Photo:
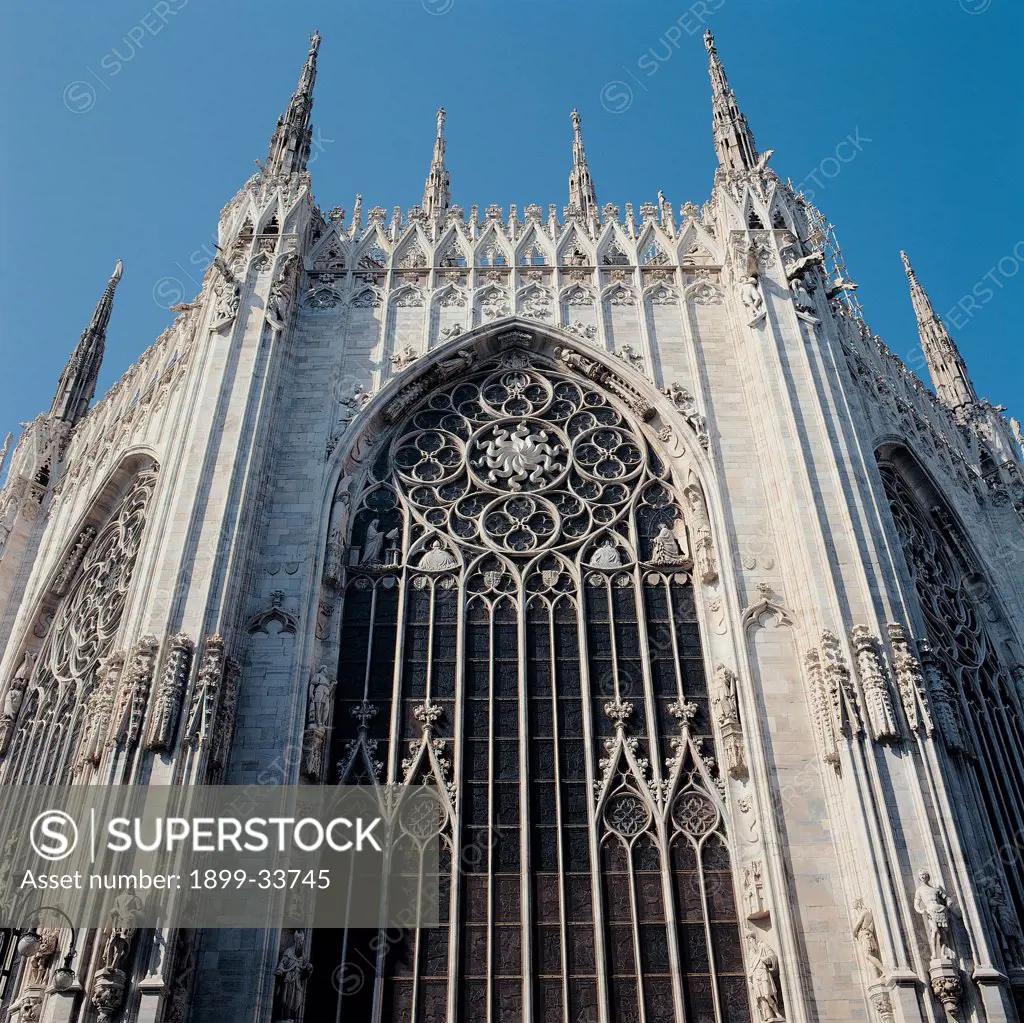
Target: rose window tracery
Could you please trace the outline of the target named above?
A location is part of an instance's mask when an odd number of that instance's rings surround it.
[[[998,862],[999,850],[1010,847],[1024,831],[1024,759],[1024,725],[1018,715],[1011,671],[1003,662],[988,623],[994,619],[993,609],[984,605],[991,589],[974,560],[966,539],[939,496],[922,482],[920,495],[904,475],[905,457],[897,453],[898,464],[883,463],[879,468],[896,527],[925,621],[930,665],[930,700],[937,733],[951,754],[957,770],[963,774],[963,790],[972,797],[975,807],[962,809],[962,825],[977,850],[988,849],[986,863]],[[1019,871],[1006,871],[1006,886],[1019,922],[1024,926],[1024,880]]]
[[[29,784],[69,783],[84,704],[94,686],[101,659],[108,655],[117,636],[141,544],[149,501],[157,480],[156,468],[139,473],[109,520],[92,542],[78,575],[62,600],[38,655],[14,741],[6,759],[5,781]]]

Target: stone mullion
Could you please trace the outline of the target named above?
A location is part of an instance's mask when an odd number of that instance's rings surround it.
[[[703,855],[703,848],[706,842],[701,842],[696,845],[696,855],[702,911],[708,957],[710,984],[716,1016],[716,1020],[720,1023],[724,1020],[718,981],[718,972],[710,924],[710,906],[707,894]],[[730,862],[733,867],[733,873],[735,878],[735,868],[730,855]],[[719,836],[725,841],[726,835]],[[717,831],[709,834],[718,834]]]
[[[973,758],[976,765],[975,771],[981,775],[988,790],[995,800],[1004,818],[1014,821],[1011,833],[1024,834],[1024,822],[1017,807],[1006,805],[1002,794],[997,786],[993,784],[990,765],[999,763],[1003,758],[991,755],[995,751],[991,745],[989,731],[980,727],[977,717],[971,710],[959,687],[957,686],[959,701],[958,711],[965,726],[972,739],[975,751],[982,755]],[[982,819],[988,824],[988,814],[985,801],[976,787],[972,785]],[[976,686],[979,705],[987,699],[977,680],[972,668],[972,680]],[[987,830],[992,833],[992,837],[996,846],[1000,844],[998,835],[989,823]]]
[[[619,677],[618,648],[615,630],[615,614],[612,601],[611,576],[604,573],[599,573],[602,578],[602,587],[605,595],[608,618],[608,622],[610,653],[610,658],[614,696],[616,702],[622,701]]]
[[[426,646],[427,658],[425,685],[425,704],[430,705],[432,692],[434,638],[436,603],[436,580],[430,579],[430,602],[428,619],[427,640]]]
[[[374,636],[376,620],[378,588],[375,584],[372,588],[368,635],[364,670],[363,687],[363,701],[368,703],[369,685],[374,649]],[[333,707],[334,701],[332,701],[332,719],[331,723],[333,726]],[[325,769],[324,774],[328,774]]]
[[[1007,806],[992,778],[991,767],[1001,761],[1008,769],[1012,766],[1004,758],[984,755],[974,758],[973,767],[964,763],[963,770],[976,812],[970,821],[972,825],[980,824],[985,837],[991,840],[994,857],[999,858],[1005,839],[1011,836],[1024,834],[1024,820],[1021,813],[1020,804]],[[989,813],[979,781],[983,783],[997,803],[1006,824],[1005,836],[999,836],[989,817]],[[985,731],[979,728],[973,715],[965,714],[964,720],[974,742],[975,749],[989,754],[993,751]],[[964,843],[963,859],[967,861],[977,858],[976,851],[969,843]],[[962,872],[963,877],[973,876],[976,872],[968,869]],[[962,821],[963,807],[958,806],[958,815]],[[973,826],[967,829],[968,836],[975,830]],[[984,931],[979,928],[972,933],[980,934]],[[966,884],[965,889],[970,890],[971,886]]]
[[[411,1007],[411,1019],[416,1020],[419,1015],[419,1004],[421,988],[421,951],[422,929],[417,927],[413,934],[413,952],[411,968],[412,976],[412,992],[410,1001]],[[418,875],[418,896],[422,896],[423,889],[422,878],[422,857],[420,857],[420,869]]]
[[[677,630],[679,624],[677,620],[676,609],[672,600],[672,585],[666,577],[662,584],[665,594],[666,605],[668,614],[668,622],[673,654],[673,665],[676,682],[677,697],[681,704],[687,699],[683,686],[682,669]]]
[[[687,1019],[684,994],[684,970],[681,952],[682,945],[675,910],[675,893],[673,889],[673,876],[671,853],[671,841],[668,829],[667,807],[666,814],[655,818],[655,834],[659,848],[661,864],[661,883],[664,921],[666,928],[670,970],[676,1019],[681,1023],[686,1023]],[[733,875],[736,873],[734,864]]]
[[[561,785],[561,766],[559,754],[558,683],[554,604],[547,605],[550,652],[551,701],[553,726],[552,731],[556,816],[557,826],[555,834],[559,877],[558,882],[560,925],[559,929],[560,945],[560,958],[562,973],[563,1013],[568,1013],[570,1004],[568,946],[568,930],[566,884],[564,864],[563,817]]]
[[[393,672],[393,683],[390,730],[393,740],[388,751],[387,780],[393,783],[401,783],[399,772],[401,757],[401,745],[408,740],[402,732],[402,707],[404,651],[406,631],[407,627],[409,571],[408,567],[402,567],[401,572],[398,605],[396,609],[395,661]]]
[[[661,871],[663,914],[666,927],[675,1014],[680,1023],[686,1023],[685,999],[683,992],[683,969],[679,925],[674,911],[675,899],[671,861],[671,845],[666,825],[668,807],[664,806],[663,815],[656,819],[656,835],[663,856]],[[676,628],[676,614],[672,599],[671,584],[664,578],[659,585],[664,589],[669,632],[671,639],[677,698],[681,705],[685,700],[682,685],[681,669]],[[651,760],[660,763],[662,736],[655,730]],[[642,617],[646,628],[647,616],[646,604],[644,604]],[[652,712],[657,719],[654,705],[652,680]]]
[[[459,575],[456,630],[456,663],[452,733],[453,737],[452,778],[456,793],[453,801],[454,816],[450,823],[452,838],[451,883],[449,902],[448,937],[448,983],[446,995],[447,1021],[454,1023],[457,1015],[459,982],[465,968],[459,957],[460,914],[463,879],[462,833],[462,811],[464,787],[460,788],[462,780],[464,749],[464,722],[467,706],[465,687],[465,673],[467,640],[465,575]]]
[[[1018,758],[1014,758],[1012,751],[1013,745],[1003,740],[1011,739],[1005,721],[1005,716],[990,708],[990,702],[986,699],[983,711],[988,719],[988,728],[981,727],[977,729],[978,735],[987,750],[997,755],[978,759],[987,764],[997,764],[1001,762],[1009,768],[1006,772],[1008,787],[1007,795],[1018,818],[1018,829],[1020,826],[1020,809],[1024,804],[1024,795],[1019,784],[1024,780],[1024,770]]]
[[[488,702],[488,737],[487,822],[488,847],[487,864],[487,947],[485,981],[485,996],[486,1018],[489,1023],[494,1020],[494,951],[495,929],[494,923],[495,909],[494,888],[495,844],[493,840],[494,829],[496,749],[495,744],[495,712],[494,679],[495,651],[494,604],[488,601]]]
[[[587,790],[589,797],[587,801],[592,885],[592,905],[594,929],[594,948],[598,1011],[598,1023],[616,1023],[611,1018],[609,1005],[604,932],[604,910],[600,852],[600,836],[594,794],[596,784],[595,767],[602,754],[596,745],[593,722],[593,697],[590,684],[590,665],[586,625],[585,588],[582,577],[577,610],[580,669],[580,684]]]
[[[430,601],[426,648],[427,665],[424,702],[427,707],[431,704],[431,683],[433,663],[433,642],[436,595],[434,580],[430,580]],[[412,1019],[417,1019],[421,987],[422,933],[422,929],[416,928],[413,937],[414,944],[412,968],[413,986],[411,1004]],[[418,888],[416,888],[421,899],[424,887],[423,880],[423,864],[421,855],[419,859]]]
[[[627,875],[629,890],[631,928],[633,941],[634,969],[636,977],[636,995],[639,1023],[646,1023],[645,991],[642,967],[639,910],[636,894],[636,884],[634,862],[633,845],[626,847],[628,871]],[[634,843],[639,840],[642,835],[634,839]]]
[[[648,734],[648,749],[653,782],[661,783],[663,763],[660,754],[658,735],[657,718],[650,661],[651,651],[641,569],[638,562],[633,571],[634,601],[636,611],[640,660],[641,664],[644,696],[644,710]]]
[[[400,784],[399,768],[401,757],[401,747],[406,740],[402,730],[402,676],[404,660],[404,646],[406,629],[408,577],[410,572],[406,566],[401,569],[398,605],[396,609],[395,657],[389,731],[390,737],[386,781]],[[372,1015],[373,1021],[380,1021],[383,1007],[383,990],[388,942],[382,941],[377,951]],[[370,662],[371,639],[367,649],[367,666]]]
[[[533,1020],[532,919],[533,902],[530,896],[531,868],[530,841],[529,741],[527,667],[526,603],[527,599],[524,574],[519,573],[517,603],[518,690],[517,694],[519,733],[519,781],[520,895],[519,899],[522,934],[520,954],[523,979],[522,997],[523,1001],[522,1022],[529,1023]]]

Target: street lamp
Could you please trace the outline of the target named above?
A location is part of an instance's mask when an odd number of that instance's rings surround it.
[[[77,931],[69,917],[57,907],[43,905],[37,912],[37,916],[47,911],[57,914],[66,922],[71,932],[70,944],[62,965],[54,972],[52,980],[54,991],[65,992],[71,988],[77,979],[72,965],[77,953]],[[21,957],[28,958],[36,954],[41,946],[41,938],[34,923],[31,928],[20,937],[16,949]]]

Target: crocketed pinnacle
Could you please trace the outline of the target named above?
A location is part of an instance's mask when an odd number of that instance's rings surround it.
[[[106,334],[112,313],[114,294],[122,275],[123,265],[119,259],[90,320],[61,375],[49,415],[73,426],[85,415],[94,396],[105,350]]]
[[[599,214],[596,194],[585,152],[581,127],[581,119],[577,109],[572,109],[571,116],[574,131],[573,152],[573,166],[569,179],[569,195],[570,205],[574,205],[580,209],[585,220],[596,219]]]
[[[738,105],[734,91],[730,87],[716,48],[713,35],[709,29],[703,37],[709,58],[709,72],[712,86],[714,142],[720,166],[727,171],[741,171],[753,169],[758,163],[758,155],[753,134]]]
[[[279,119],[269,147],[265,170],[268,177],[272,179],[296,173],[303,173],[307,168],[312,140],[311,115],[313,104],[313,93],[317,70],[317,56],[322,36],[315,31],[311,38],[309,51],[296,89],[285,112]]]
[[[916,317],[922,347],[936,393],[940,401],[952,410],[977,403],[977,395],[969,377],[964,359],[920,283],[906,253],[901,250],[900,254],[909,283],[912,302]]]
[[[446,117],[446,110],[442,107],[437,112],[437,127],[432,160],[425,185],[422,207],[429,217],[445,211],[450,207],[450,176],[446,167],[445,158],[446,145],[444,132]]]

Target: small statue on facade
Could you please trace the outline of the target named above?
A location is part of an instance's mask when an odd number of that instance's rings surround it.
[[[361,557],[361,564],[370,565],[382,563],[384,547],[387,541],[396,539],[399,532],[397,528],[387,532],[382,531],[379,518],[374,518],[367,526]]]
[[[593,552],[589,563],[591,567],[603,569],[614,569],[622,566],[622,557],[612,538],[606,538]]]
[[[458,567],[458,560],[442,544],[439,539],[435,539],[428,550],[422,556],[419,567],[431,571],[446,571]]]
[[[282,951],[275,972],[275,1003],[273,1019],[276,1023],[298,1023],[303,1013],[306,986],[313,967],[309,959],[305,954],[305,933],[297,929],[293,935],[292,943]]]
[[[756,276],[747,276],[740,279],[739,295],[750,316],[750,323],[754,325],[765,313],[764,300]]]
[[[755,1007],[762,1023],[784,1023],[785,1018],[782,1012],[782,1000],[779,984],[779,960],[777,954],[753,932],[747,932],[749,952],[748,956],[749,976]]]
[[[942,886],[931,884],[930,873],[922,868],[917,875],[920,883],[915,892],[914,901],[914,910],[923,917],[928,936],[931,958],[935,960],[942,959],[952,961],[956,958],[951,929],[951,917],[947,893]]]
[[[790,289],[795,308],[802,313],[813,314],[815,308],[814,303],[803,281],[800,277],[794,277],[790,282]]]
[[[307,717],[307,725],[313,727],[327,727],[330,715],[331,700],[336,684],[334,679],[330,678],[327,666],[322,664],[312,679],[309,685]]]
[[[15,672],[5,694],[2,709],[0,713],[0,757],[6,753],[15,728],[15,724],[24,699],[24,696],[34,663],[34,655],[26,652],[19,667]]]
[[[1024,943],[1021,939],[1021,932],[1015,916],[1008,903],[1004,889],[999,880],[991,876],[980,878],[979,887],[985,897],[1007,966],[1011,968],[1024,967]]]
[[[736,677],[734,672],[719,664],[713,676],[711,686],[711,696],[712,714],[718,725],[734,724],[739,721],[738,705],[735,688],[736,684]]]
[[[770,914],[764,895],[764,881],[761,860],[754,860],[743,869],[743,899],[746,918],[750,920],[758,920],[767,918]]]
[[[884,969],[882,964],[880,948],[878,943],[875,924],[872,911],[865,906],[863,899],[858,897],[854,900],[853,907],[855,917],[852,929],[852,933],[865,964],[873,970],[876,979],[884,978]]]
[[[651,563],[655,565],[670,566],[680,565],[685,560],[678,542],[672,530],[666,523],[661,523],[652,543]]]

